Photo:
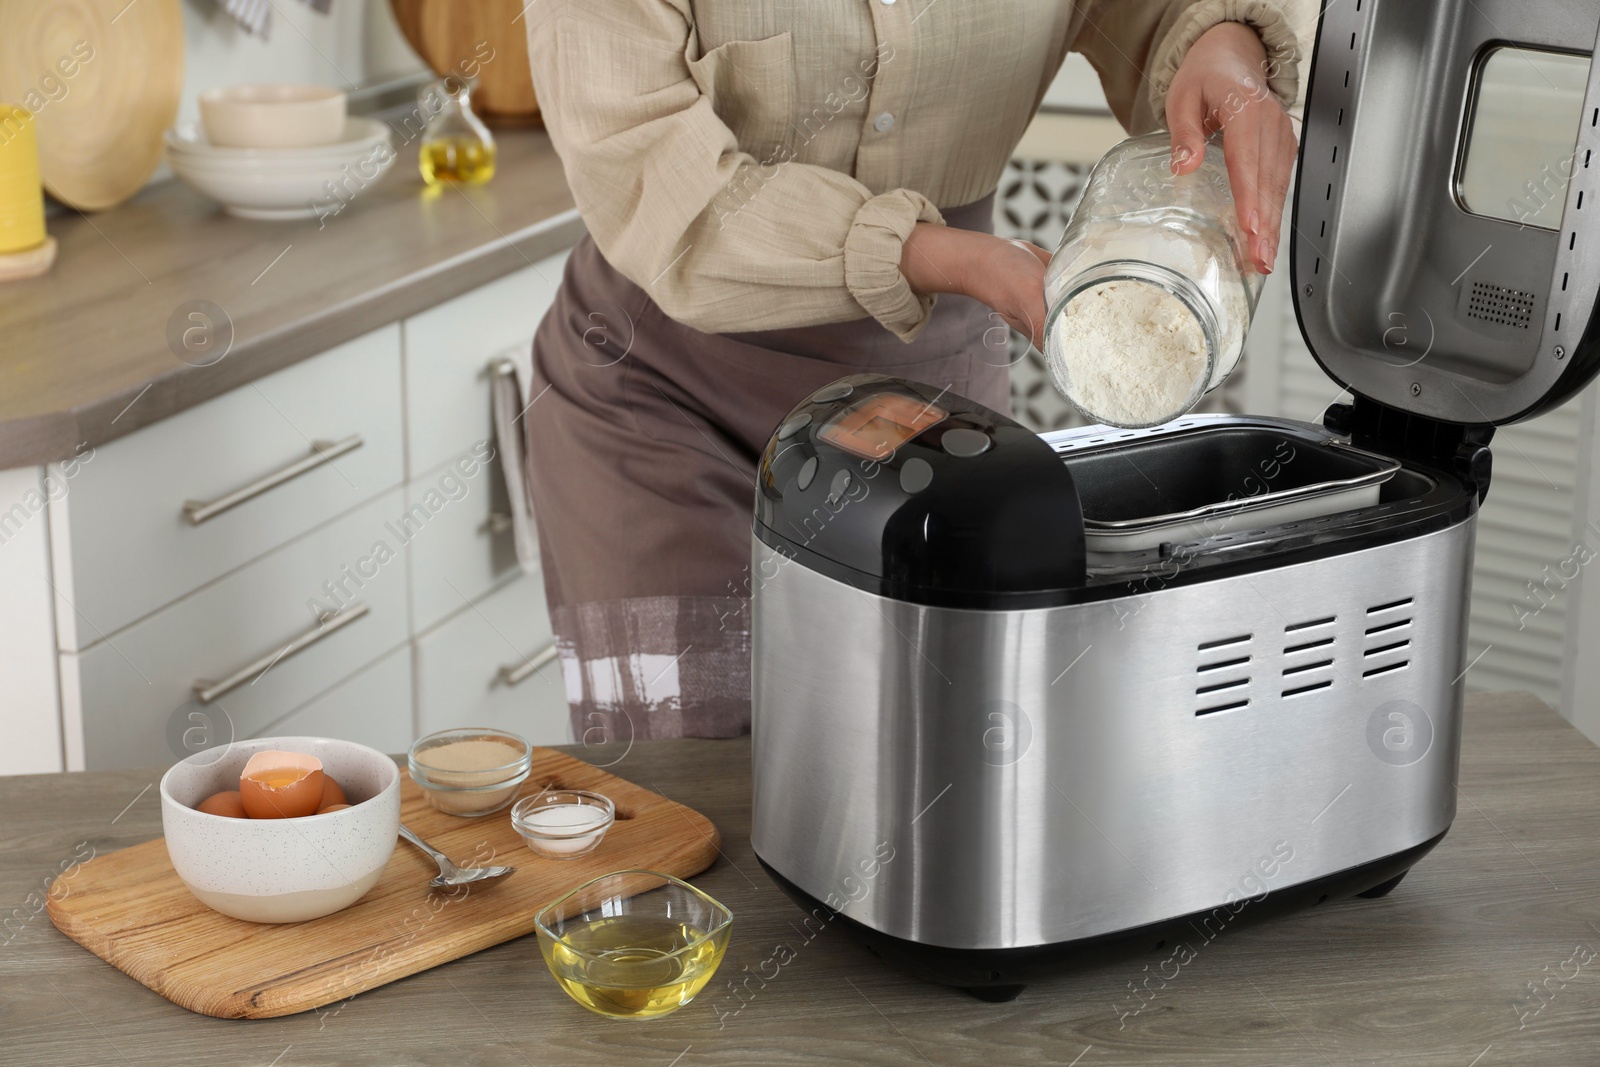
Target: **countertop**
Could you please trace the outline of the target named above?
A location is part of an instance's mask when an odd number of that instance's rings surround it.
[[[497,176],[484,187],[426,190],[415,165],[415,146],[397,145],[399,158],[380,180],[319,221],[265,222],[234,218],[178,181],[158,182],[118,209],[92,216],[70,211],[49,221],[60,248],[54,269],[40,278],[0,285],[0,470],[68,458],[83,444],[98,445],[518,269],[574,243],[584,232],[551,142],[542,131],[506,130],[496,134],[499,154]],[[168,338],[170,320],[185,328],[188,303],[199,300],[219,306],[231,324],[232,342],[225,358],[203,367],[179,360]]]
[[[750,850],[748,740],[640,742],[609,770],[705,812],[722,830],[724,854],[696,883],[732,907],[736,917],[730,954],[702,997],[672,1016],[646,1023],[615,1022],[587,1013],[557,990],[530,936],[371,991],[324,1011],[253,1022],[213,1020],[173,1006],[59,934],[42,914],[28,919],[28,895],[87,844],[100,853],[158,836],[157,772],[101,772],[0,779],[0,924],[0,1059],[34,1067],[87,1064],[326,1065],[522,1065],[979,1064],[1418,1065],[1474,1067],[1535,1063],[1593,1063],[1600,1039],[1600,750],[1537,700],[1520,695],[1473,695],[1468,702],[1456,822],[1446,838],[1387,899],[1342,901],[1261,925],[1234,929],[1205,946],[1139,1014],[1120,1018],[1153,956],[1122,960],[1031,986],[1012,1004],[989,1004],[891,972],[831,927],[807,940],[797,910],[767,879]],[[735,998],[726,980],[748,978],[749,994]],[[794,955],[780,968],[770,962],[781,943]]]

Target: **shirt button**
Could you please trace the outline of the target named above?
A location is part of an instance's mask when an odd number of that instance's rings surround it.
[[[885,112],[878,115],[874,121],[873,126],[879,133],[887,132],[894,126],[894,117],[891,113]]]

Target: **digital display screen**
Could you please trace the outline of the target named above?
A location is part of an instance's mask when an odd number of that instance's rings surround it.
[[[878,393],[862,399],[825,423],[817,433],[818,439],[864,459],[882,462],[913,437],[944,420],[948,413],[936,405],[899,393]]]

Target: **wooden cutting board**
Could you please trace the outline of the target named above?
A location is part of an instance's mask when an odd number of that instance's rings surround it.
[[[0,0],[0,100],[35,112],[43,187],[54,197],[82,211],[106,210],[138,192],[162,159],[162,132],[174,122],[184,75],[184,43],[180,0]]]
[[[486,116],[509,119],[532,119],[539,115],[531,77],[523,15],[527,0],[390,0],[397,24],[410,44],[437,75],[469,73],[479,80],[472,96],[475,111]]]
[[[601,792],[615,801],[618,819],[594,852],[570,861],[536,857],[511,827],[508,809],[479,819],[449,816],[428,807],[416,785],[402,773],[401,820],[417,834],[460,863],[507,863],[518,868],[513,875],[451,896],[430,891],[425,883],[438,871],[431,858],[400,841],[378,885],[353,906],[320,919],[294,924],[257,924],[226,917],[200,904],[185,888],[170,864],[162,838],[89,860],[78,869],[58,897],[54,886],[47,905],[50,918],[62,932],[162,996],[197,1013],[224,1018],[268,1018],[320,1007],[534,931],[536,910],[584,881],[619,869],[644,868],[688,878],[712,865],[721,839],[711,820],[693,810],[562,753],[535,748],[532,771],[520,794],[529,796],[551,785]],[[495,860],[477,860],[492,848]]]

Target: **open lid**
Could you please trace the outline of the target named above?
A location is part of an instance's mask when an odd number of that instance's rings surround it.
[[[1592,0],[1324,0],[1309,83],[1293,217],[1291,275],[1300,328],[1316,360],[1331,377],[1358,395],[1428,420],[1484,427],[1530,418],[1561,403],[1586,385],[1600,365],[1600,64],[1590,63],[1600,25],[1600,5]]]

